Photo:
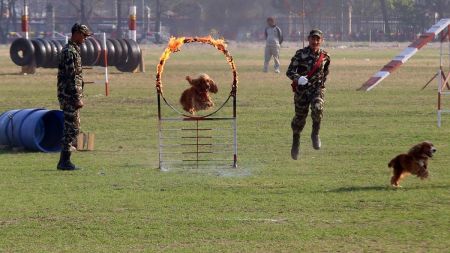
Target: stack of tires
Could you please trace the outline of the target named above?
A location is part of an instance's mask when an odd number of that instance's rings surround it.
[[[39,38],[33,39],[18,38],[11,43],[10,52],[11,59],[17,66],[26,66],[34,64],[38,67],[47,68],[57,68],[59,61],[59,55],[65,43],[60,40],[52,40]],[[141,51],[139,45],[134,40],[126,39],[107,39],[106,43],[107,61],[107,66],[115,66],[119,71],[126,72],[132,72],[139,66],[141,58]],[[89,37],[80,48],[82,61],[83,66],[105,66],[105,61],[103,43],[93,37]]]

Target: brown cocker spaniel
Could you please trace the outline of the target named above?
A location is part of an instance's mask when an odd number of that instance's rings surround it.
[[[182,94],[180,98],[180,103],[185,111],[191,114],[195,115],[197,111],[202,110],[206,110],[214,106],[214,103],[209,93],[218,93],[218,88],[215,82],[206,74],[200,74],[196,79],[192,79],[189,75],[185,79],[190,83],[191,87],[185,90]]]
[[[408,153],[398,155],[389,162],[388,166],[393,169],[393,175],[391,178],[391,185],[395,187],[400,187],[399,182],[403,177],[409,174],[413,174],[422,179],[426,179],[429,175],[428,168],[428,159],[432,157],[437,150],[431,142],[425,141],[414,146],[410,149]]]

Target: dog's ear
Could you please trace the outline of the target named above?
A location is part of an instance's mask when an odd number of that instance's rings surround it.
[[[217,93],[218,91],[218,87],[215,82],[211,79],[210,80],[210,84],[209,82],[210,86],[209,91],[213,93]]]
[[[189,76],[186,76],[186,80],[192,85],[194,84],[194,80]]]
[[[408,153],[412,155],[421,155],[423,153],[424,143],[421,143],[417,144],[410,149]]]

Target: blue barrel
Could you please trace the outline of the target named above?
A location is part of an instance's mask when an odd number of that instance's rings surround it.
[[[62,111],[56,110],[48,110],[41,108],[35,108],[33,109],[21,109],[8,111],[0,115],[0,145],[12,147],[22,147],[28,150],[46,152],[59,152],[61,149],[61,140],[63,135],[64,119],[64,115]]]

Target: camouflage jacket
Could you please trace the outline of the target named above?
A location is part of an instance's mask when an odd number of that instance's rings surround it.
[[[57,82],[57,94],[60,105],[74,105],[82,99],[83,87],[82,65],[81,64],[80,47],[73,41],[69,40],[68,44],[64,46],[60,54],[59,59]]]
[[[330,57],[327,52],[322,49],[320,49],[318,53],[314,53],[309,47],[305,47],[305,48],[298,50],[293,57],[286,73],[287,77],[293,81],[297,80],[301,76],[305,76],[313,67],[319,57],[320,53],[324,53],[325,57],[321,65],[317,71],[309,79],[309,83],[307,88],[317,89],[315,88],[325,88],[325,83],[328,73],[329,73]]]

